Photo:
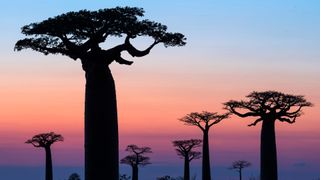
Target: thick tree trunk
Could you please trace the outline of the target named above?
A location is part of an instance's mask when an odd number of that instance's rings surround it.
[[[189,157],[187,156],[185,157],[184,158],[184,180],[190,180],[190,164]]]
[[[203,147],[202,168],[202,180],[211,180],[210,164],[209,149],[208,131],[209,130],[204,130],[206,131],[203,131]]]
[[[45,179],[48,180],[53,180],[53,176],[52,163],[52,158],[51,151],[50,147],[45,147],[46,160],[45,175]]]
[[[132,168],[132,180],[138,180],[138,166],[137,165],[133,165]]]
[[[268,120],[268,119],[263,121],[262,125],[261,138],[261,153],[260,158],[261,168],[261,172],[260,177],[261,175],[261,180],[276,180],[278,179],[277,174],[277,153],[276,149],[275,128],[275,121],[273,120]]]
[[[239,179],[242,180],[242,169],[240,167],[239,172]]]
[[[84,64],[83,62],[83,67],[86,73],[85,111],[85,180],[119,180],[119,167],[118,163],[119,159],[118,150],[118,134],[117,111],[115,87],[114,81],[110,70],[106,63],[95,61],[89,61]]]

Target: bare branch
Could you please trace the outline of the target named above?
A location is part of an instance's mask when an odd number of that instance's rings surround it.
[[[245,117],[254,116],[258,116],[259,114],[255,112],[251,112],[241,113],[235,110],[234,107],[230,107],[229,109],[231,113],[232,113],[240,117],[244,118]]]
[[[286,122],[290,124],[296,123],[295,122],[296,117],[292,118],[292,120],[288,118],[280,117],[282,118],[277,118],[282,122]]]
[[[256,120],[252,123],[247,126],[254,126],[258,123],[264,119],[259,118],[259,119]]]

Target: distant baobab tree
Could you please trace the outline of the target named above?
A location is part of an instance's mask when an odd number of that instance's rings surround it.
[[[120,180],[129,180],[132,178],[126,174],[120,174],[119,179]]]
[[[233,162],[231,167],[229,168],[235,170],[239,172],[239,180],[242,180],[242,169],[247,167],[251,166],[251,163],[247,161],[243,160],[237,160],[239,161],[235,161]]]
[[[70,12],[36,23],[32,23],[22,27],[22,33],[30,37],[18,41],[15,45],[15,50],[30,49],[46,54],[59,54],[67,56],[75,60],[80,59],[85,73],[86,82],[85,103],[85,180],[96,180],[104,176],[107,171],[109,180],[119,180],[118,130],[116,96],[114,80],[110,70],[109,65],[114,61],[120,64],[130,65],[134,62],[126,60],[121,57],[121,52],[127,52],[133,57],[141,57],[147,55],[155,45],[162,43],[165,47],[172,46],[184,46],[186,39],[183,34],[166,32],[167,27],[159,23],[148,20],[140,20],[144,13],[143,8],[129,7],[115,7],[117,8],[104,9],[93,11],[83,10],[76,12]],[[130,40],[141,36],[150,37],[154,41],[149,47],[144,50],[139,50],[134,47]],[[116,37],[124,37],[124,42],[109,49],[103,49],[98,45],[104,42],[111,36]]]
[[[190,180],[190,162],[194,159],[199,159],[201,156],[201,152],[195,151],[194,152],[194,148],[200,147],[202,142],[202,140],[198,139],[192,139],[188,140],[177,140],[172,142],[174,147],[176,147],[176,149],[175,149],[179,157],[183,158],[184,160],[184,180]]]
[[[204,111],[200,113],[196,112],[193,112],[189,114],[188,114],[179,120],[185,123],[185,125],[194,126],[198,126],[196,127],[200,128],[203,133],[203,138],[202,159],[202,180],[211,180],[211,175],[209,151],[209,129],[214,125],[220,122],[225,119],[227,119],[229,115],[228,113],[219,115],[220,114]]]
[[[72,173],[69,177],[68,180],[81,180],[80,177],[80,175],[76,173]]]
[[[140,166],[144,166],[150,164],[150,158],[146,156],[142,156],[147,153],[152,153],[151,148],[149,147],[139,147],[136,145],[131,144],[133,145],[127,145],[126,151],[130,152],[131,154],[121,159],[120,163],[130,165],[132,168],[132,180],[138,180],[138,167]]]
[[[53,180],[52,158],[51,151],[51,145],[56,142],[61,141],[65,140],[64,139],[62,135],[54,133],[55,132],[52,132],[48,133],[44,133],[38,134],[34,136],[30,139],[24,143],[31,144],[35,147],[40,148],[44,148],[45,150],[46,159],[45,174],[45,179],[48,180]]]
[[[291,124],[295,122],[297,117],[302,116],[302,108],[305,107],[312,106],[312,104],[305,99],[304,96],[298,95],[290,95],[275,91],[265,91],[263,92],[253,92],[246,96],[249,99],[246,101],[236,101],[232,100],[225,103],[225,108],[234,114],[238,116],[243,118],[248,117],[253,117],[258,118],[252,123],[248,126],[254,126],[262,121],[261,137],[260,156],[260,165],[261,170],[260,174],[261,180],[278,180],[277,169],[277,155],[275,133],[275,123],[277,119],[281,122],[286,122]]]

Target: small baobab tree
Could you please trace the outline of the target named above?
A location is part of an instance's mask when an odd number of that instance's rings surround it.
[[[183,158],[184,160],[184,180],[190,180],[190,162],[194,159],[199,159],[201,156],[201,152],[195,151],[194,152],[194,148],[200,147],[202,142],[202,140],[198,139],[192,139],[188,140],[177,140],[172,142],[174,147],[176,147],[176,149],[175,149],[179,157]]]
[[[302,116],[302,108],[305,107],[312,106],[312,104],[305,99],[304,96],[299,95],[295,95],[285,94],[280,92],[274,91],[265,91],[261,92],[253,92],[246,96],[249,99],[246,101],[236,101],[232,100],[228,102],[224,103],[226,109],[230,111],[230,113],[234,114],[242,118],[249,117],[253,117],[257,119],[252,123],[248,126],[256,126],[260,122],[262,122],[261,136],[260,155],[260,176],[261,180],[278,180],[277,165],[277,152],[276,148],[275,127],[275,123],[277,120],[281,122],[286,122],[291,124],[295,122],[297,117]]]
[[[247,167],[251,166],[251,163],[247,161],[243,160],[237,160],[239,161],[235,161],[233,162],[231,167],[230,168],[230,169],[235,170],[239,172],[239,179],[242,180],[242,169]]]
[[[205,111],[201,112],[202,113],[194,112],[188,114],[182,118],[178,119],[181,121],[185,123],[185,125],[194,126],[198,126],[196,127],[200,128],[203,133],[202,160],[202,179],[205,180],[211,180],[210,158],[209,155],[209,130],[213,125],[217,124],[223,120],[228,118],[229,114],[228,113],[219,115],[218,113],[214,113]]]
[[[44,133],[38,134],[34,136],[30,139],[25,142],[25,143],[30,144],[37,148],[44,148],[45,150],[46,159],[45,174],[45,179],[48,180],[53,180],[52,158],[51,149],[51,145],[56,142],[61,141],[65,140],[64,139],[62,135],[54,133],[55,132],[52,132],[48,133]]]
[[[134,62],[123,59],[121,53],[126,52],[133,57],[140,57],[148,55],[153,47],[162,43],[165,47],[174,46],[184,46],[186,39],[183,34],[167,32],[167,27],[159,23],[148,20],[143,20],[144,11],[142,8],[130,7],[115,7],[117,8],[104,9],[93,11],[83,10],[76,12],[70,12],[36,23],[32,23],[22,27],[22,33],[29,37],[18,41],[15,45],[15,50],[30,49],[37,51],[46,55],[51,54],[59,54],[70,57],[74,60],[80,59],[82,68],[85,72],[86,85],[85,98],[85,180],[96,180],[102,178],[107,171],[109,180],[119,180],[119,160],[117,106],[115,84],[109,65],[113,62],[125,65],[130,65]],[[131,42],[131,40],[139,37],[149,37],[152,41],[151,45],[143,50],[138,50]],[[110,37],[123,37],[123,43],[107,49],[102,48],[100,44],[110,39]]]
[[[76,173],[72,173],[69,177],[68,180],[81,180],[80,177],[80,175]]]
[[[120,174],[119,179],[120,180],[129,180],[132,178],[126,174]]]
[[[151,148],[149,147],[139,147],[136,145],[131,144],[133,145],[128,145],[126,149],[130,154],[122,159],[121,159],[120,163],[130,165],[132,168],[132,180],[138,180],[138,167],[140,166],[144,166],[150,164],[150,158],[146,156],[143,155],[147,153],[152,153]]]

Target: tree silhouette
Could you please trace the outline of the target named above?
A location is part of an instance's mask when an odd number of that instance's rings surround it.
[[[291,124],[295,122],[296,118],[302,115],[302,108],[305,107],[312,106],[311,102],[307,102],[303,96],[290,95],[275,91],[265,91],[263,92],[253,92],[246,96],[249,99],[246,101],[236,101],[232,100],[226,103],[225,104],[225,108],[234,114],[238,116],[243,118],[248,117],[253,117],[258,118],[252,123],[248,126],[254,126],[262,121],[261,140],[260,153],[260,164],[261,172],[260,174],[261,180],[277,180],[277,155],[275,133],[275,123],[277,119],[281,122],[286,122]]]
[[[119,180],[129,180],[132,178],[126,174],[120,174]]]
[[[32,23],[22,27],[22,33],[31,38],[26,38],[18,41],[15,45],[15,50],[20,50],[29,48],[44,54],[59,54],[67,56],[75,60],[80,59],[85,73],[86,82],[85,103],[85,180],[95,180],[104,176],[107,170],[109,176],[109,180],[118,180],[119,175],[118,134],[118,129],[115,84],[109,66],[114,61],[120,64],[130,65],[134,62],[126,60],[121,57],[121,53],[125,51],[134,57],[141,57],[147,55],[154,46],[162,42],[165,47],[172,46],[181,46],[185,45],[185,36],[179,33],[169,33],[166,26],[159,23],[147,20],[139,20],[144,14],[143,8],[127,7],[115,7],[117,8],[104,9],[93,11],[83,10],[76,12],[69,12],[43,21],[38,23]],[[144,50],[138,50],[131,44],[130,40],[141,36],[147,36],[154,40],[152,44]],[[98,45],[104,42],[111,36],[118,37],[125,37],[124,42],[109,49],[103,49]]]
[[[81,180],[80,177],[80,175],[76,173],[72,173],[69,177],[68,180]]]
[[[193,148],[200,147],[202,142],[202,140],[198,139],[192,139],[188,140],[179,140],[173,141],[173,146],[177,148],[175,149],[178,155],[179,156],[184,159],[184,180],[190,180],[190,162],[194,159],[198,159],[201,157],[201,153],[196,151],[193,151]]]
[[[251,163],[247,161],[243,160],[237,160],[239,161],[235,161],[233,162],[231,167],[229,168],[232,169],[237,170],[239,173],[239,179],[242,180],[242,169],[247,167],[251,166]]]
[[[40,148],[44,148],[45,150],[46,159],[45,178],[47,180],[53,180],[52,160],[51,149],[51,145],[56,142],[61,141],[65,140],[64,139],[61,134],[56,134],[53,132],[49,132],[51,133],[44,133],[38,134],[34,136],[30,139],[24,143],[31,144],[35,147]]]
[[[157,180],[179,180],[176,178],[174,178],[168,175],[164,175],[166,176],[158,177],[157,176]]]
[[[185,125],[194,126],[198,126],[196,127],[200,128],[203,133],[203,139],[202,160],[202,179],[205,180],[211,180],[210,164],[209,149],[209,135],[208,137],[210,127],[211,127],[216,124],[227,118],[228,118],[229,114],[228,113],[220,115],[219,114],[205,111],[201,112],[203,113],[193,112],[189,114],[188,114],[179,120],[185,123]]]
[[[152,153],[151,148],[149,147],[139,147],[136,145],[131,144],[133,145],[127,145],[126,151],[130,152],[131,154],[121,159],[120,163],[130,165],[132,168],[132,180],[138,180],[138,167],[140,166],[144,166],[152,163],[149,162],[150,158],[145,156],[143,156],[143,154],[148,153]]]

